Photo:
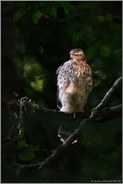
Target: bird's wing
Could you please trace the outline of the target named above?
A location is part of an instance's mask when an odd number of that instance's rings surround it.
[[[86,91],[88,94],[89,95],[92,90],[93,86],[93,80],[92,71],[89,65],[87,63],[86,65],[85,78],[86,85],[85,86]]]
[[[59,83],[61,83],[62,84],[62,82],[61,79],[60,79],[62,76],[61,76],[61,73],[62,73],[62,68],[63,68],[64,63],[57,68],[56,73],[57,74],[57,106],[60,109],[61,108],[61,103],[59,99],[59,86],[61,85]],[[60,77],[61,76],[61,77]]]

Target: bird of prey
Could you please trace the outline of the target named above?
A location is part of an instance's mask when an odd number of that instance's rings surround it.
[[[92,71],[90,67],[87,63],[85,55],[83,50],[79,48],[75,48],[77,49],[72,49],[70,52],[70,60],[69,60],[65,62],[58,68],[56,72],[57,76],[57,81],[58,95],[58,99],[61,104],[60,111],[62,112],[69,113],[84,112],[84,106],[86,105],[87,101],[89,95],[92,90],[93,80],[92,75]]]

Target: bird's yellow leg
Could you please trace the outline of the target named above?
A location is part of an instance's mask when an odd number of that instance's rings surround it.
[[[73,113],[73,118],[75,118],[76,112]]]

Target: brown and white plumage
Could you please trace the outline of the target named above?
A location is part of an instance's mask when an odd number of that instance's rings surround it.
[[[72,49],[70,52],[70,60],[62,64],[57,70],[57,78],[58,96],[58,100],[59,100],[61,104],[61,108],[60,111],[67,113],[71,113],[82,112],[84,111],[84,107],[87,102],[88,96],[90,93],[92,89],[92,82],[93,84],[92,75],[92,71],[90,67],[86,62],[85,55],[82,49]]]

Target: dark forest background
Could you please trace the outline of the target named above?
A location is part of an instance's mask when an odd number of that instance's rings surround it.
[[[29,2],[19,1],[1,1],[1,64],[2,86],[2,100],[16,100],[24,96],[28,96],[30,98],[42,108],[54,109],[58,110],[57,105],[56,70],[63,62],[69,60],[69,51],[74,48],[82,48],[86,54],[88,62],[93,70],[94,86],[85,109],[86,114],[90,112],[101,100],[117,78],[121,76],[122,58],[122,2],[118,1],[108,1],[110,2],[100,1],[87,2],[81,1],[52,1],[48,2],[40,1]],[[10,133],[10,129],[18,123],[18,114],[17,110],[2,108],[2,128],[1,132],[2,138],[2,158],[2,182],[25,182],[35,183],[50,182],[65,183],[90,182],[96,180],[114,180],[121,181],[122,175],[121,170],[122,141],[121,118],[92,125],[85,130],[80,137],[78,143],[73,145],[49,165],[39,172],[27,172],[17,177],[16,174],[17,164],[23,164],[34,163],[43,160],[50,154],[50,150],[55,149],[60,143],[57,136],[54,132],[60,123],[57,117],[53,119],[46,113],[42,122],[40,119],[40,114],[30,113],[28,118],[25,122],[27,129],[24,137],[17,140],[14,139],[14,130],[10,137],[6,139]],[[121,103],[121,90],[119,90],[111,105],[113,106]],[[67,126],[71,127],[70,121]]]

